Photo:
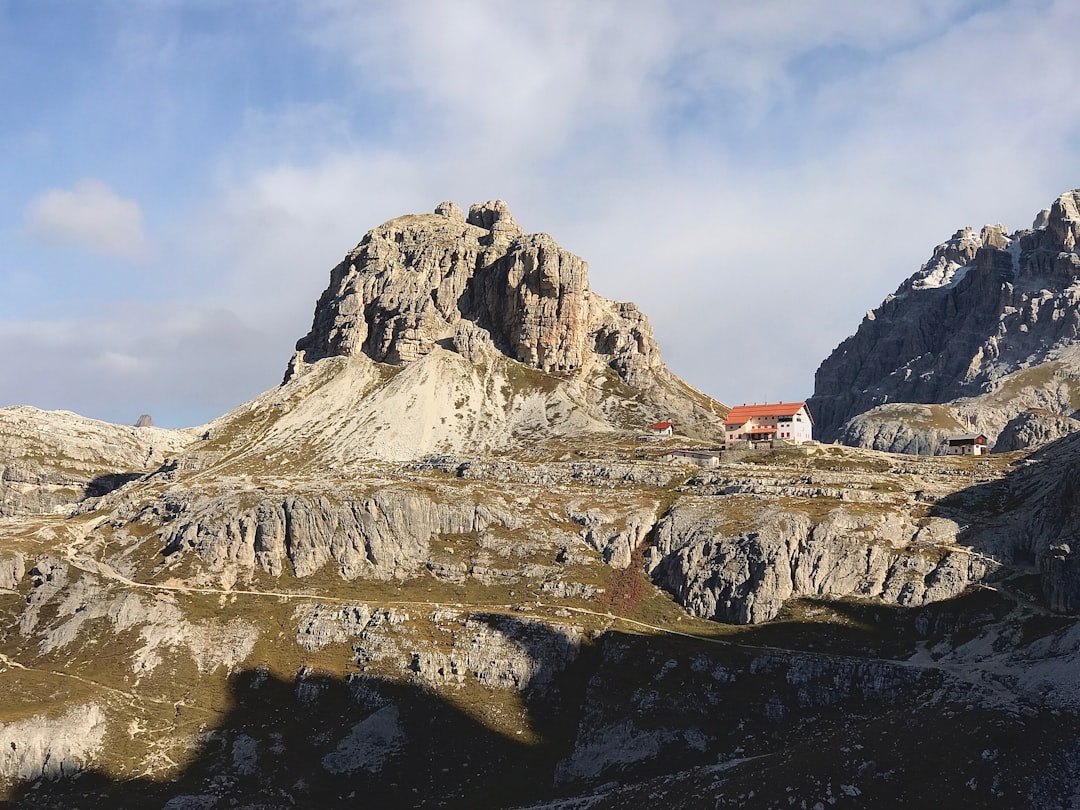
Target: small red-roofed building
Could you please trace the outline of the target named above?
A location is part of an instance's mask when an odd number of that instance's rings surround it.
[[[669,421],[663,421],[652,424],[651,429],[653,435],[662,436],[671,436],[673,433],[673,424]]]
[[[813,422],[805,402],[745,405],[733,407],[725,419],[725,447],[729,449],[743,444],[778,440],[786,442],[801,443],[812,439]]]
[[[982,455],[988,453],[987,438],[984,434],[971,433],[948,436],[945,452],[946,455]]]

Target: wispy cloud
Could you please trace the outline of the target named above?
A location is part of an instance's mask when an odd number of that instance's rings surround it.
[[[153,256],[154,246],[145,231],[142,210],[138,202],[120,197],[105,183],[96,179],[84,179],[70,189],[55,188],[44,191],[31,202],[26,213],[26,231],[33,240],[44,244],[83,249],[99,255],[142,261]]]
[[[70,407],[101,400],[87,369],[106,374],[100,360],[112,352],[111,384],[135,398],[150,390],[170,391],[168,402],[206,419],[208,402],[230,405],[278,381],[294,340],[305,332],[329,270],[370,228],[400,213],[427,211],[446,197],[463,204],[504,197],[524,229],[545,231],[589,261],[593,289],[602,296],[637,301],[652,320],[666,360],[693,384],[728,402],[807,396],[819,361],[956,228],[993,221],[1018,229],[1061,191],[1080,183],[1080,97],[1070,85],[1080,68],[1073,32],[1080,28],[1080,7],[1068,0],[902,0],[883,5],[834,0],[741,3],[659,0],[428,3],[417,0],[313,0],[250,16],[261,3],[221,6],[170,0],[119,20],[93,76],[122,74],[126,93],[108,84],[108,115],[93,117],[90,143],[115,142],[122,121],[124,144],[151,141],[156,149],[124,160],[62,167],[112,179],[152,210],[160,260],[135,283],[114,264],[8,260],[0,270],[0,291],[39,299],[50,286],[71,290],[63,310],[89,319],[77,362],[63,359],[72,349],[26,323],[12,324],[21,353],[68,370]],[[27,211],[23,199],[58,180],[46,171],[11,209],[38,243],[71,245],[110,258],[144,258],[153,251],[139,204],[96,181],[42,193]],[[134,288],[157,321],[150,326],[108,307]],[[6,397],[23,397],[33,368],[0,377]],[[99,266],[92,288],[79,287],[77,271]],[[34,121],[60,147],[67,131]],[[51,306],[36,299],[32,311],[48,314]],[[111,318],[128,332],[109,332]]]
[[[164,425],[179,427],[211,420],[269,387],[282,376],[288,355],[282,351],[270,353],[258,350],[268,342],[268,333],[249,327],[231,311],[184,303],[130,302],[79,317],[42,320],[13,320],[0,322],[0,344],[19,347],[10,354],[4,370],[4,405],[31,404],[41,408],[71,410],[92,417],[124,424],[133,420],[141,413],[149,413]]]

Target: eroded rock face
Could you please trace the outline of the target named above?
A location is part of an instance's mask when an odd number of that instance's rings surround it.
[[[332,272],[330,283],[317,305],[311,332],[297,343],[297,351],[286,375],[286,381],[305,365],[327,357],[363,353],[377,361],[397,365],[419,358],[441,343],[473,359],[483,359],[491,349],[542,371],[575,371],[598,353],[625,377],[660,364],[659,353],[646,318],[632,305],[614,305],[590,293],[586,261],[562,248],[547,234],[524,234],[502,200],[471,206],[467,219],[455,203],[442,202],[432,215],[404,215],[370,231]]]
[[[1058,403],[1070,401],[1074,387],[1068,378],[1054,379],[1054,372],[1037,370],[1073,354],[1080,339],[1080,261],[1077,245],[1079,189],[1065,193],[1028,229],[1008,234],[1002,226],[986,226],[979,234],[967,227],[936,248],[930,260],[862,321],[856,334],[842,342],[818,369],[810,405],[818,438],[828,442],[840,437],[842,426],[853,417],[885,403],[945,403],[964,398],[982,397],[974,406],[977,411],[1002,412],[979,427],[992,439],[1007,421],[1027,407],[1038,406],[1066,415]]]
[[[1080,561],[1069,543],[1063,542],[1051,545],[1040,555],[1039,560],[1043,591],[1051,610],[1061,613],[1080,613]]]
[[[0,558],[0,589],[4,589],[13,590],[17,587],[25,572],[25,557],[21,552],[17,551]]]
[[[151,524],[163,519],[162,537],[167,555],[192,549],[213,569],[234,576],[257,567],[276,577],[287,563],[297,577],[308,576],[332,562],[346,580],[362,576],[384,580],[416,573],[428,558],[428,542],[434,535],[475,532],[494,524],[513,529],[519,525],[519,518],[495,505],[440,503],[408,489],[385,488],[354,500],[338,500],[330,494],[265,498],[245,503],[241,496],[205,497],[197,494],[173,493],[163,499],[163,507],[150,510],[140,518]]]
[[[1048,604],[1053,610],[1064,613],[1080,613],[1080,558],[1076,555],[1080,545],[1080,504],[1076,483],[1080,478],[1080,434],[1074,433],[1039,449],[1007,480],[1005,489],[995,495],[1003,502],[1021,504],[993,534],[1003,551],[1031,563],[1032,557],[1042,573],[1042,588]]]
[[[175,453],[194,440],[195,432],[115,425],[61,411],[42,411],[26,405],[0,409],[0,517],[70,511],[84,498],[99,496],[159,467],[168,455]]]
[[[1074,417],[1061,415],[1039,410],[1029,410],[1021,413],[1008,422],[998,437],[993,447],[993,452],[1007,452],[1046,444],[1080,430],[1080,421]]]
[[[937,523],[920,530],[895,513],[863,519],[837,509],[816,525],[803,513],[778,513],[735,535],[720,525],[709,506],[679,503],[656,527],[657,546],[648,561],[655,580],[697,616],[733,623],[759,623],[776,617],[786,601],[794,597],[869,597],[910,608],[956,596],[988,573],[986,561],[955,551],[925,554],[903,550],[910,543],[944,531]],[[952,524],[951,536],[934,536],[934,545],[940,547],[954,543],[956,527]],[[876,542],[867,545],[866,536],[873,536]]]
[[[62,715],[54,717],[38,715],[0,726],[0,777],[25,780],[50,779],[73,776],[86,767],[100,750],[107,730],[106,714],[99,705],[93,703],[71,708]]]

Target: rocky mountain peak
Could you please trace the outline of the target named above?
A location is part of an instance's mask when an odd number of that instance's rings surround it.
[[[471,205],[467,214],[453,201],[440,202],[432,213],[403,215],[370,230],[330,273],[330,282],[317,303],[310,332],[298,342],[281,387],[260,403],[290,414],[267,433],[266,456],[279,446],[318,443],[320,452],[341,460],[356,458],[411,459],[434,453],[488,453],[593,433],[643,430],[660,418],[671,418],[682,435],[714,440],[721,435],[725,407],[680,380],[664,366],[649,321],[634,304],[608,300],[590,291],[587,263],[544,233],[525,233],[502,200]]]
[[[624,377],[659,363],[659,354],[647,324],[639,313],[621,309],[590,295],[587,262],[559,246],[548,234],[525,234],[502,199],[471,205],[467,217],[454,201],[440,202],[433,215],[405,215],[371,230],[332,272],[329,285],[318,301],[311,331],[299,341],[285,380],[289,380],[303,366],[327,357],[361,353],[378,362],[401,366],[431,352],[437,346],[452,349],[476,362],[498,353],[543,371],[571,371],[579,368],[598,350],[612,353],[609,359]]]
[[[1054,241],[1060,243],[1065,250],[1075,250],[1080,237],[1080,189],[1075,189],[1061,195],[1048,210],[1046,214],[1044,229],[1050,233]],[[1037,218],[1035,228],[1039,228],[1039,222]]]
[[[898,404],[951,404],[952,412],[937,428],[948,431],[950,422],[974,423],[992,439],[1014,418],[1031,407],[1069,418],[1080,404],[1080,383],[1075,372],[1080,366],[1080,189],[1065,192],[1035,218],[1033,228],[1010,232],[1003,225],[961,229],[935,248],[929,260],[865,319],[855,334],[846,340],[819,366],[811,405],[821,440],[837,439],[882,449],[899,450],[911,443],[914,435],[894,424]]]
[[[467,223],[497,233],[511,237],[522,235],[524,232],[514,219],[507,204],[500,199],[483,203],[474,204],[470,206]]]

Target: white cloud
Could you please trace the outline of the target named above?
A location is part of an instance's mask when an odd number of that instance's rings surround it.
[[[160,277],[188,305],[148,305],[157,320],[152,329],[116,315],[132,337],[105,331],[103,314],[82,338],[92,349],[39,333],[34,350],[68,372],[78,396],[96,408],[104,394],[85,369],[114,352],[110,382],[134,400],[154,389],[206,419],[208,402],[226,408],[279,380],[294,341],[305,333],[330,269],[368,229],[397,214],[426,211],[447,197],[463,205],[502,196],[526,230],[544,230],[589,261],[592,286],[600,296],[636,301],[652,320],[666,360],[688,381],[729,403],[807,396],[817,364],[955,228],[992,221],[1021,228],[1058,193],[1080,183],[1080,97],[1069,84],[1080,71],[1080,52],[1071,43],[1080,8],[1069,2],[900,1],[882,7],[839,0],[741,2],[457,2],[341,2],[305,5],[306,34],[345,92],[291,97],[245,108],[240,126],[215,143],[218,190],[193,214],[171,217]],[[147,245],[137,204],[128,201],[129,238],[119,244]],[[147,363],[143,390],[123,378],[124,357]],[[68,225],[65,237],[86,247],[101,227],[70,233],[79,216],[50,217]],[[32,368],[4,379],[25,389]],[[88,196],[78,189],[50,192],[57,199]]]
[[[0,343],[13,348],[4,367],[5,405],[27,404],[46,409],[64,409],[125,425],[144,413],[150,413],[158,424],[168,427],[183,427],[208,421],[280,382],[289,355],[267,354],[268,334],[247,325],[233,312],[196,305],[129,302],[74,318],[0,322]]]
[[[27,209],[26,230],[33,239],[41,243],[81,248],[96,254],[140,261],[150,258],[153,253],[153,245],[145,233],[142,210],[138,202],[120,197],[105,183],[95,178],[79,181],[72,189],[49,189],[35,198]]]
[[[1080,60],[1066,42],[1075,14],[1066,3],[1047,7],[1041,18],[1019,3],[978,12],[979,3],[899,3],[872,12],[833,0],[801,4],[589,3],[415,5],[409,3],[323,4],[314,40],[353,66],[357,83],[393,96],[380,145],[342,145],[233,176],[208,230],[215,257],[204,265],[231,267],[216,284],[217,300],[254,320],[282,324],[282,348],[308,329],[312,304],[334,263],[370,228],[399,213],[427,211],[447,196],[463,204],[503,196],[526,230],[544,230],[591,262],[592,287],[603,296],[637,301],[652,319],[666,359],[689,381],[725,401],[807,396],[817,364],[954,229],[991,220],[1019,228],[1075,180],[1068,175],[1080,165],[1063,150],[1080,117],[1062,83],[1080,71]],[[859,62],[859,71],[830,73],[804,56],[848,48]],[[729,365],[727,346],[756,345],[760,362]],[[753,142],[746,152],[726,141],[733,131]],[[377,107],[356,111],[375,119],[384,113]]]
[[[124,376],[130,376],[141,375],[153,370],[155,366],[154,362],[150,359],[125,352],[115,351],[105,351],[93,360],[94,367],[109,375]]]

